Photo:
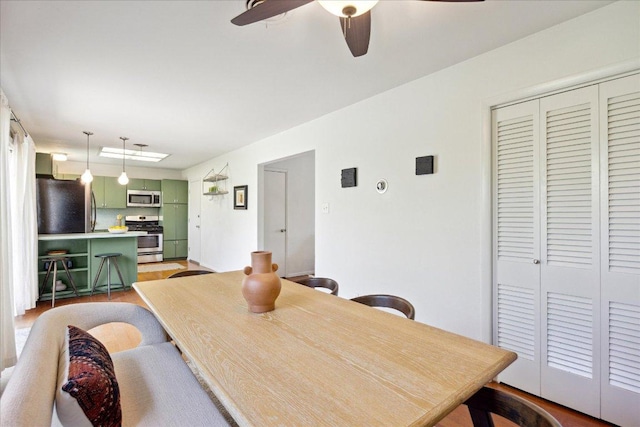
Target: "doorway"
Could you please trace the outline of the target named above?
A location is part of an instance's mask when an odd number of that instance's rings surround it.
[[[279,266],[278,273],[282,278],[286,275],[287,229],[287,208],[286,190],[287,184],[287,172],[278,170],[265,169],[264,174],[264,199],[269,203],[265,203],[264,218],[264,249],[272,252],[272,262]]]
[[[265,164],[259,165],[259,247],[273,253],[273,262],[279,265],[278,274],[283,277],[290,277],[313,274],[315,270],[315,152],[311,151]]]

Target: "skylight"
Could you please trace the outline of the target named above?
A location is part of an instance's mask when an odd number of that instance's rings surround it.
[[[125,160],[131,160],[149,162],[158,162],[169,156],[169,154],[150,152],[149,151],[135,150],[107,147],[102,147],[99,156],[103,157],[119,159],[123,159],[123,151]]]

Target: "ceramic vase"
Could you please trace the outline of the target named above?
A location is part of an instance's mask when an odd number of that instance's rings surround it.
[[[281,287],[280,278],[275,273],[278,268],[278,264],[272,264],[272,253],[268,251],[256,251],[251,253],[251,265],[244,268],[245,277],[242,283],[242,292],[243,296],[247,302],[249,311],[256,313],[264,313],[275,309],[275,302],[280,293]]]

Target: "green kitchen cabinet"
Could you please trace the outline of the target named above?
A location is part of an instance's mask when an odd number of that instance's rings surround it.
[[[188,182],[179,180],[162,180],[162,206],[161,213],[163,229],[163,257],[167,259],[178,258],[186,258],[188,254]]]
[[[175,242],[176,258],[187,258],[188,256],[188,240],[184,239],[186,240],[176,240]]]
[[[118,183],[117,178],[113,177],[95,176],[92,182],[92,190],[95,196],[97,208],[122,209],[126,208],[126,187]]]
[[[162,204],[188,204],[188,181],[178,180],[162,180],[161,186],[162,190]]]
[[[163,226],[164,252],[163,256],[168,259],[173,258],[187,258],[188,238],[188,205],[184,204],[164,204],[162,210]]]
[[[162,210],[163,222],[163,236],[164,240],[184,240],[188,238],[188,205],[182,204],[171,204],[167,205],[164,205]]]
[[[36,162],[35,166],[36,174],[53,175],[53,163],[51,155],[48,153],[40,153],[36,152]]]
[[[176,240],[166,241],[166,239],[163,243],[163,257],[166,259],[183,258],[187,258],[188,254],[188,245],[187,240]]]
[[[127,185],[127,190],[140,190],[157,191],[161,191],[161,180],[145,179],[140,179],[132,178]]]

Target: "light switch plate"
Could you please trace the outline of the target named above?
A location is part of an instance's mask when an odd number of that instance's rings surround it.
[[[330,212],[329,203],[323,203],[321,209],[322,209],[322,213],[327,214]]]

